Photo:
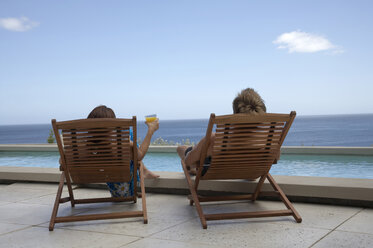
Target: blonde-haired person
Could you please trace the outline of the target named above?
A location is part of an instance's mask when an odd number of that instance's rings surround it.
[[[156,120],[150,123],[146,122],[146,124],[148,127],[148,131],[142,143],[138,148],[138,161],[143,164],[144,170],[144,178],[151,179],[157,178],[160,176],[155,174],[148,169],[146,167],[143,163],[142,160],[147,152],[150,144],[151,138],[154,133],[159,127],[159,122],[157,118]],[[129,182],[125,182],[107,183],[110,192],[113,197],[123,197],[132,196],[134,187],[133,173],[131,173],[131,179]],[[114,111],[110,108],[109,108],[104,105],[100,105],[93,109],[90,113],[87,118],[116,118]],[[131,172],[133,172],[133,164],[131,160]],[[130,130],[131,142],[132,138],[132,130]],[[131,143],[131,146],[138,145]],[[139,183],[139,177],[137,181]]]
[[[255,90],[251,88],[247,88],[242,90],[235,98],[232,103],[233,110],[233,114],[244,113],[251,115],[256,115],[266,113],[266,108],[265,104],[263,100],[260,96]],[[178,146],[177,150],[178,154],[182,160],[184,160],[186,164],[189,169],[191,174],[195,174],[196,167],[199,163],[200,155],[201,157],[202,148],[206,141],[206,137],[203,137],[198,143],[195,147],[182,146]],[[212,150],[214,144],[215,138],[215,133],[212,133],[210,139],[210,144],[207,151],[207,157],[203,164],[209,165],[211,160]]]

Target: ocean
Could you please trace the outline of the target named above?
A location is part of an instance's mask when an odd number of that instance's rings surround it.
[[[297,116],[292,126],[284,143],[287,146],[373,146],[373,114],[358,114],[354,115],[304,116]],[[155,142],[158,137],[158,144],[161,139],[169,144],[173,144],[186,142],[187,138],[191,142],[198,142],[205,134],[208,122],[208,118],[199,120],[160,120],[159,130],[153,136],[152,141]],[[31,125],[0,125],[0,144],[45,144],[51,128],[51,124],[35,124]],[[138,121],[138,137],[143,139],[146,133],[146,126],[144,122]]]

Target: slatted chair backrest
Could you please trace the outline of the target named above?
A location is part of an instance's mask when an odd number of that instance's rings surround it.
[[[137,149],[130,146],[130,128],[133,132],[133,144],[136,144],[136,116],[131,119],[119,119],[103,118],[87,119],[58,122],[52,119],[52,124],[56,138],[61,158],[61,167],[67,175],[70,175],[72,182],[77,184],[115,182],[123,182],[130,181],[130,169],[131,153],[134,165],[137,165]],[[60,137],[60,131],[62,135],[63,143]],[[134,168],[136,173],[137,167]]]
[[[220,116],[211,115],[206,137],[210,137],[213,127],[216,127],[215,139],[211,159],[211,163],[206,173],[199,179],[255,179],[268,173],[273,163],[279,156],[281,146],[295,117],[296,113],[294,111],[289,114],[267,114],[257,115],[239,114]],[[207,144],[202,153],[203,158],[206,156]]]

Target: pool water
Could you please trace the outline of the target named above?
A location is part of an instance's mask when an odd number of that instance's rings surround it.
[[[353,178],[360,178],[373,179],[373,156],[324,155],[282,155],[278,164],[273,165],[270,172],[275,175],[307,176],[328,177]],[[51,168],[57,168],[59,165],[59,156],[57,152],[0,152],[0,166],[42,167]],[[179,156],[175,153],[149,153],[144,157],[144,162],[150,170],[159,171],[167,171],[182,172]]]

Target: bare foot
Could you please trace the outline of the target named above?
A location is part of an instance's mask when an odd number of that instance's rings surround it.
[[[149,170],[144,170],[144,178],[147,179],[152,179],[159,178],[160,176],[154,173]]]

